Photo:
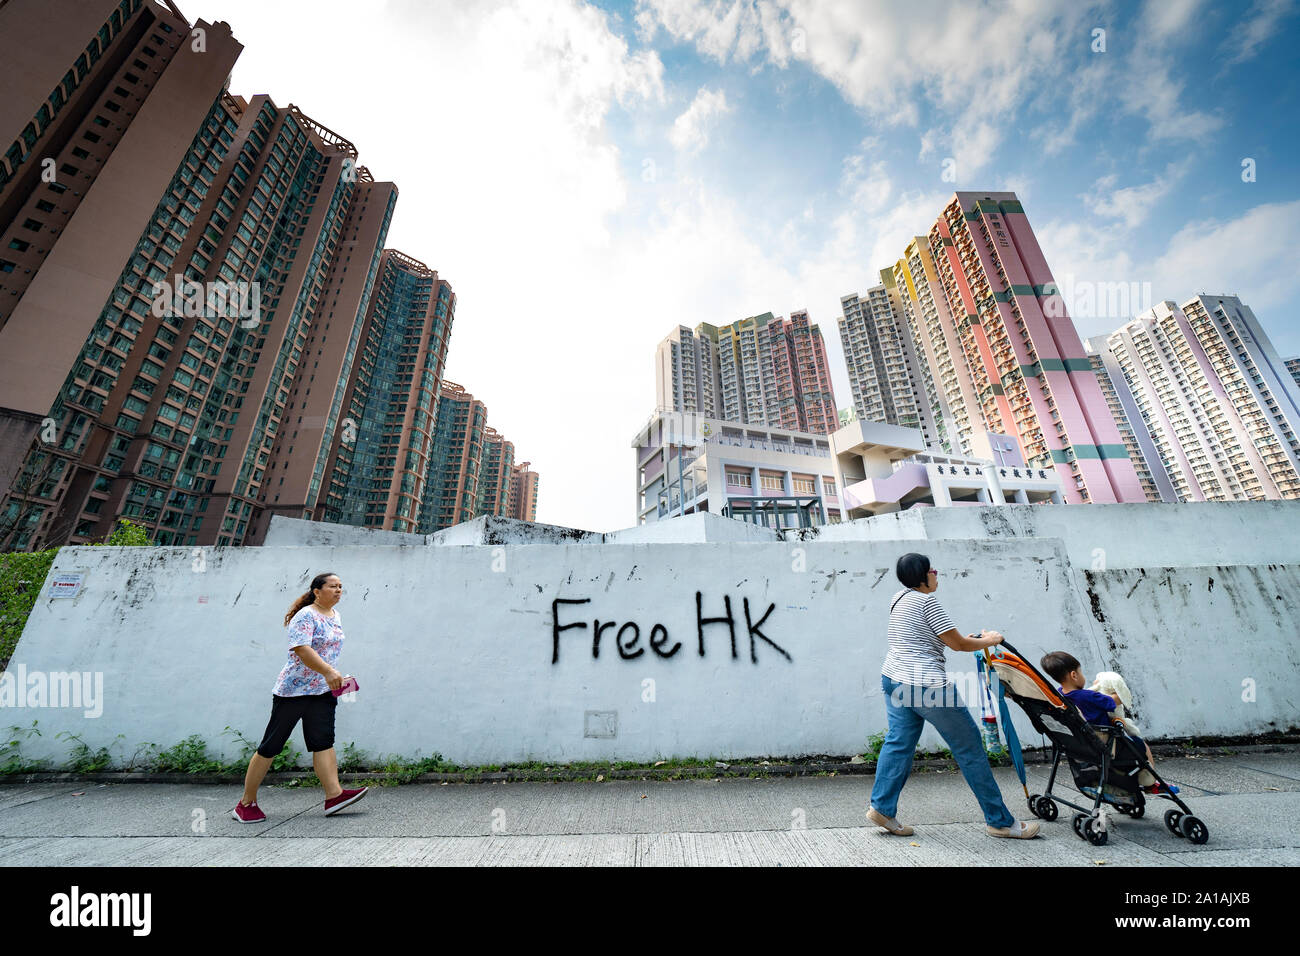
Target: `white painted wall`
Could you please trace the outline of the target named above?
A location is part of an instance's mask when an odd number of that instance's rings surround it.
[[[1224,502],[1057,505],[1006,505],[1002,507],[938,508],[911,510],[816,529],[818,540],[827,541],[968,538],[1001,540],[1011,537],[1061,538],[1072,562],[1083,570],[1102,564],[1106,568],[1215,566],[1219,565],[1300,563],[1300,501]]]
[[[338,711],[338,738],[373,754],[426,755],[435,751],[459,763],[858,753],[885,722],[879,679],[895,559],[910,543],[856,541],[831,543],[571,544],[422,547],[282,547],[206,549],[200,571],[189,548],[67,548],[60,552],[53,573],[82,569],[88,577],[78,598],[39,600],[9,670],[102,672],[104,714],[95,720],[68,708],[0,709],[0,727],[38,721],[44,735],[28,742],[25,752],[62,761],[68,750],[58,731],[78,733],[91,747],[111,745],[120,733],[128,756],[143,741],[168,745],[196,733],[227,754],[236,750],[221,733],[228,724],[258,739],[269,715],[270,688],[286,656],[282,616],[314,572],[336,571],[346,584],[341,610],[348,638],[340,668],[359,677],[361,694]],[[942,574],[939,596],[964,632],[995,626],[1034,661],[1049,649],[1070,649],[1090,669],[1120,669],[1140,696],[1143,727],[1151,737],[1200,733],[1244,733],[1296,726],[1298,568],[1267,566],[1176,570],[1168,587],[1135,570],[1075,575],[1058,541],[1012,538],[993,541],[934,540],[925,548]],[[600,659],[592,659],[592,619],[640,625],[640,658],[620,660],[613,629],[604,632]],[[725,595],[738,622],[736,659],[724,625],[706,627],[704,658],[697,651],[695,591],[703,593],[705,616],[722,615]],[[553,598],[591,598],[591,604],[561,606],[561,623],[586,620],[588,628],[561,633],[559,662],[552,664],[552,604]],[[763,631],[794,659],[758,640],[752,663],[742,601],[747,597],[755,620],[775,604]],[[584,737],[585,711],[617,712],[616,738]],[[683,649],[664,660],[647,648],[650,627],[659,622]],[[1074,589],[1075,577],[1086,578],[1105,622],[1091,611],[1091,595]],[[950,672],[970,670],[972,656],[949,653]],[[1244,677],[1258,681],[1256,701],[1240,700]],[[1022,716],[1017,722],[1027,743],[1034,737]],[[922,745],[940,746],[929,731]]]

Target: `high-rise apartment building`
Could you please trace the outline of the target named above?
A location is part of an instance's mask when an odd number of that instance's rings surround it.
[[[531,462],[522,462],[511,467],[506,516],[521,520],[536,521],[539,475],[531,469]]]
[[[838,322],[857,417],[861,420],[887,423],[921,430],[926,447],[936,447],[939,439],[930,399],[933,388],[927,368],[922,369],[913,342],[911,300],[901,297],[893,271],[880,273],[886,282],[868,289],[862,296],[852,294],[841,297],[842,315]]]
[[[1237,297],[1198,295],[1179,306],[1171,300],[1160,303],[1109,335],[1105,340],[1171,484],[1176,501],[1300,498],[1300,394],[1250,310]]]
[[[809,321],[806,311],[797,311],[787,321],[767,313],[720,327],[703,322],[693,333],[684,326],[661,342],[656,352],[657,406],[662,410],[694,413],[740,423],[763,424],[827,434],[839,425],[824,344],[820,330]]]
[[[443,380],[437,405],[430,463],[420,515],[419,533],[427,534],[473,519],[478,498],[478,484],[483,462],[483,440],[487,414],[487,407],[457,383]]]
[[[375,182],[350,142],[294,107],[278,107],[268,96],[232,97],[224,86],[241,49],[226,24],[187,23],[172,5],[139,0],[42,3],[12,0],[0,4],[0,55],[13,86],[0,101],[0,135],[15,137],[0,166],[0,223],[8,248],[0,258],[0,548],[22,549],[99,539],[123,516],[142,524],[162,544],[257,544],[273,513],[414,531],[432,451],[433,419],[455,302],[449,286],[419,261],[383,248],[398,194],[393,184]]]
[[[382,253],[364,325],[359,326],[360,340],[326,471],[331,477],[326,501],[316,503],[316,519],[405,532],[415,532],[433,453],[434,423],[457,300],[449,284],[423,262],[390,248]]]
[[[892,269],[896,288],[909,307],[906,316],[922,377],[917,399],[930,406],[936,445],[947,453],[992,460],[994,456],[984,437],[987,433],[980,416],[973,380],[958,338],[958,331],[940,281],[928,237],[913,237]]]
[[[1285,360],[1285,366],[1298,386],[1300,386],[1300,356]]]
[[[789,320],[776,320],[767,324],[769,352],[772,369],[772,386],[768,394],[767,422],[772,426],[820,434],[829,434],[838,428],[838,414],[821,331],[809,321],[807,311],[792,312]]]
[[[718,400],[718,367],[716,329],[711,336],[706,325],[694,333],[685,326],[679,326],[675,332],[664,339],[656,349],[656,367],[657,407],[714,416]]]
[[[514,445],[489,426],[485,431],[482,470],[479,478],[475,511],[475,515],[508,515],[511,479],[514,462]]]
[[[115,426],[119,413],[134,423],[139,396],[121,411],[125,396],[109,401],[134,342],[150,348],[154,281],[172,273],[181,240],[192,233],[197,210],[231,148],[237,111],[223,87],[241,48],[225,24],[188,23],[167,6],[141,0],[47,3],[40,0],[12,0],[0,6],[0,57],[6,80],[0,113],[0,548],[24,548],[49,539],[64,542],[104,506],[87,495],[106,491],[100,475],[73,467],[83,456],[120,456],[130,443],[128,432]],[[148,250],[165,232],[168,247]]]
[[[1133,462],[1147,500],[1152,502],[1177,500],[1164,469],[1160,464],[1160,458],[1131,393],[1124,382],[1122,371],[1107,344],[1105,336],[1095,336],[1084,341],[1084,345],[1105,398]],[[1156,461],[1156,467],[1149,466],[1151,461]]]
[[[1053,466],[1061,476],[1067,503],[1144,501],[1145,495],[1094,372],[1016,194],[956,192],[928,235],[939,281],[955,321],[958,343],[971,374],[977,408],[986,431],[1013,436],[1019,443],[1025,461],[1031,468]]]

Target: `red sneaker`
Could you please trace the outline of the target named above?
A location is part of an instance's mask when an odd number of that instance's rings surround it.
[[[325,815],[332,815],[361,799],[368,790],[368,786],[357,789],[345,789],[336,797],[325,801]]]
[[[247,824],[264,822],[268,819],[255,802],[245,806],[241,802],[233,809],[231,814],[233,819],[238,822]]]

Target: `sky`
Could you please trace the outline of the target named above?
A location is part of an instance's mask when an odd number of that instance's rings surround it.
[[[1237,294],[1251,307],[1283,358],[1300,354],[1300,63],[1286,53],[1300,44],[1297,0],[1103,2],[1052,0],[863,2],[859,0],[460,0],[176,0],[190,20],[227,21],[245,48],[232,75],[232,93],[267,93],[350,139],[377,180],[396,182],[400,193],[387,244],[428,264],[453,285],[458,301],[445,374],[487,404],[489,421],[540,474],[538,521],[602,532],[636,523],[633,438],[655,409],[654,350],[678,326],[806,310],[825,336],[838,406],[853,404],[836,326],[840,297],[876,285],[913,235],[925,235],[954,190],[1016,191],[1082,338],[1112,331],[1155,302],[1207,292]]]

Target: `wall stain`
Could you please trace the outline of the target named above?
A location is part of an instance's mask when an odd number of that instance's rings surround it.
[[[881,569],[881,570],[875,581],[872,585],[873,590],[883,579],[888,572],[889,568]]]
[[[1092,612],[1097,621],[1105,624],[1105,617],[1101,609],[1099,596],[1095,590],[1090,585],[1087,590]],[[1112,642],[1112,649],[1115,649]]]
[[[1208,578],[1208,586],[1207,590],[1212,592],[1214,588],[1214,579],[1212,576]]]

